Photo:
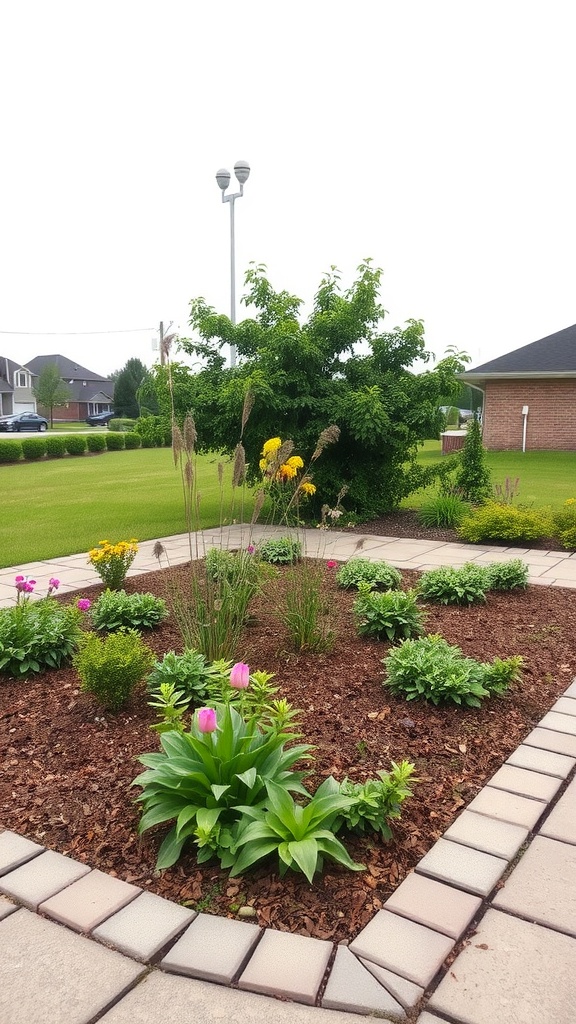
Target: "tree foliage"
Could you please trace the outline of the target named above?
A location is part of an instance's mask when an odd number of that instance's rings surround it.
[[[36,384],[33,388],[34,395],[39,405],[49,412],[50,426],[53,426],[53,411],[55,407],[64,405],[70,400],[71,394],[69,387],[61,377],[57,364],[50,363],[45,365],[38,377]]]
[[[117,374],[115,382],[114,395],[114,409],[117,416],[137,419],[140,411],[137,393],[148,373],[147,369],[140,359],[131,357]]]
[[[248,391],[254,396],[254,406],[242,436],[252,477],[256,479],[263,441],[272,436],[292,439],[299,452],[311,455],[321,430],[332,423],[340,426],[340,442],[326,450],[314,468],[318,504],[333,502],[344,483],[348,488],[346,508],[364,516],[377,515],[396,506],[403,496],[426,481],[426,472],[416,465],[417,445],[440,429],[439,397],[459,390],[455,374],[463,369],[463,355],[451,351],[433,370],[417,373],[410,368],[418,361],[428,362],[422,322],[414,319],[385,333],[380,328],[385,312],[379,302],[381,272],[366,260],[358,269],[357,280],[344,291],[335,267],[322,280],[307,321],[299,318],[302,300],[285,291],[275,292],[260,265],[252,265],[246,275],[247,293],[242,300],[256,311],[254,316],[234,325],[199,298],[192,301],[190,323],[196,338],[179,344],[189,354],[202,359],[205,368],[193,375],[183,364],[155,368],[154,386],[162,413],[168,411],[172,402],[178,419],[190,409],[195,416],[200,446],[232,452],[237,442],[243,402]],[[238,366],[226,369],[222,349],[232,343],[237,346]]]
[[[463,450],[460,457],[460,464],[456,477],[456,485],[462,497],[466,500],[478,503],[487,498],[491,492],[491,475],[486,463],[486,455],[482,440],[482,430],[478,419],[474,417],[469,424]]]

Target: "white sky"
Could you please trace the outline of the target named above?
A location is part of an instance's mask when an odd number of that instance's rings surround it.
[[[370,255],[385,270],[382,294],[389,329],[411,317],[425,320],[427,346],[439,357],[449,344],[468,350],[475,365],[576,322],[575,280],[576,238],[574,34],[576,9],[564,0],[245,0],[23,0],[3,5],[0,20],[0,332],[56,332],[55,336],[0,334],[0,352],[22,363],[38,354],[61,353],[105,375],[135,355],[150,365],[152,332],[65,337],[63,333],[154,328],[171,320],[187,335],[188,301],[201,294],[221,312],[229,313],[229,205],[223,206],[215,179],[216,169],[246,158],[253,169],[242,199],[236,203],[237,295],[249,260],[266,263],[272,284],[310,300],[325,270],[336,263],[348,286],[360,261]]]

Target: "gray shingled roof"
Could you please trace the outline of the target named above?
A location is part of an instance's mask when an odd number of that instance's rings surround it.
[[[25,365],[35,376],[39,376],[47,365],[55,364],[58,368],[60,375],[68,386],[71,400],[85,402],[113,400],[114,386],[113,382],[98,374],[61,355],[43,355],[36,357]]]
[[[464,372],[460,377],[464,382],[468,379],[474,380],[490,377],[513,375],[543,375],[576,374],[576,324]]]

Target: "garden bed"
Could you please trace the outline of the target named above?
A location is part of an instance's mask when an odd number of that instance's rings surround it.
[[[158,749],[158,737],[148,729],[154,717],[141,690],[117,716],[102,712],[91,697],[79,692],[77,674],[70,667],[24,681],[2,681],[0,721],[0,825],[163,896],[207,912],[235,917],[240,907],[253,907],[254,920],[263,925],[337,941],[354,936],[548,709],[576,673],[576,603],[574,591],[536,586],[520,592],[488,594],[487,603],[469,608],[427,606],[426,632],[437,632],[479,661],[519,654],[526,660],[522,679],[505,698],[487,700],[480,709],[439,708],[391,696],[382,686],[384,657],[390,645],[357,637],[351,609],[355,595],[336,588],[335,571],[325,567],[325,592],[336,632],[335,647],[327,654],[294,654],[273,610],[281,601],[286,576],[282,570],[252,607],[253,614],[236,657],[275,674],[281,695],[303,710],[304,740],[316,746],[313,773],[306,782],[312,791],[329,774],[361,781],[405,757],[415,762],[420,781],[393,828],[394,839],[386,844],[373,832],[362,838],[341,836],[353,858],[366,864],[366,871],[354,873],[328,864],[311,886],[303,876],[290,872],[281,880],[274,865],[232,880],[215,865],[198,867],[191,852],[163,874],[154,869],[162,828],[137,838],[138,811],[130,784],[142,768],[136,761],[138,754]],[[168,577],[184,578],[190,570],[186,566],[137,577],[125,589],[165,595]],[[144,638],[159,656],[170,649],[181,650],[180,638],[171,620]],[[405,572],[402,586],[414,586],[418,574]],[[102,587],[85,589],[81,595],[94,599]]]

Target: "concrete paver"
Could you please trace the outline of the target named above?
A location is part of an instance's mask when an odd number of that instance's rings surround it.
[[[561,713],[549,711],[540,722],[540,727],[558,732],[565,733],[576,737],[576,717]]]
[[[576,716],[576,699],[568,696],[561,696],[555,703],[550,710],[552,712],[556,712],[568,715]]]
[[[381,909],[350,944],[350,949],[358,956],[384,967],[424,988],[428,986],[453,946],[453,942],[450,938],[423,926],[390,913]]]
[[[332,951],[332,944],[328,941],[267,929],[238,981],[239,988],[261,993],[276,995],[309,1004],[313,1004],[324,976]]]
[[[528,835],[528,829],[465,809],[444,834],[444,838],[504,859],[510,861],[514,858]]]
[[[115,878],[96,869],[91,871],[62,891],[51,897],[39,906],[40,912],[80,932],[89,932],[136,897],[141,891],[138,887]]]
[[[14,903],[13,903],[4,896],[0,896],[0,920],[8,916],[12,913],[18,910],[18,906]]]
[[[197,915],[194,911],[171,902],[151,893],[144,891],[125,907],[104,922],[91,933],[93,937],[138,960],[151,961],[156,955],[169,941],[177,936]]]
[[[486,786],[474,799],[468,806],[468,810],[530,829],[534,827],[547,806],[544,802],[513,794]]]
[[[33,842],[13,832],[7,830],[0,833],[0,877],[18,867],[22,864],[41,854],[45,848],[39,844]]]
[[[38,905],[57,893],[90,871],[89,866],[52,851],[48,850],[0,878],[0,891],[15,898],[29,909],[36,910]]]
[[[524,739],[523,744],[542,749],[559,753],[576,758],[576,736],[571,736],[567,734],[556,732],[546,728],[536,727]]]
[[[565,779],[576,764],[576,758],[553,752],[525,744],[521,744],[509,757],[506,764],[555,776],[561,779]]]
[[[552,800],[562,783],[561,779],[510,765],[504,764],[489,781],[489,786],[519,795],[527,796],[548,802]]]
[[[326,1008],[345,1010],[349,1012],[368,1014],[382,1013],[393,1014],[402,1020],[407,1016],[403,1007],[376,979],[344,945],[337,948],[335,959],[322,1000],[322,1006]]]
[[[576,778],[570,784],[539,830],[541,835],[568,843],[576,844]]]
[[[404,880],[391,896],[386,901],[384,909],[402,916],[447,935],[456,940],[461,936],[478,910],[482,902],[480,898],[440,882],[423,874],[412,872]]]
[[[420,1002],[424,994],[425,989],[391,971],[363,958],[359,958],[361,962],[367,969],[390,993],[405,1009],[411,1010]]]
[[[565,932],[576,937],[576,887],[572,884],[576,873],[576,846],[537,835],[494,900],[493,905],[537,922]]]
[[[562,1024],[573,1022],[576,1002],[576,940],[566,935],[514,917],[496,910],[488,910],[471,941],[460,953],[432,996],[427,1008],[464,1024]]]
[[[161,969],[224,984],[231,984],[263,933],[256,925],[205,914],[199,914],[196,918],[166,955],[160,962]]]
[[[507,861],[481,851],[441,838],[420,861],[416,867],[417,873],[422,873],[464,889],[468,892],[482,896],[488,896],[507,867]]]
[[[1,977],[0,992],[0,1020],[5,1024],[87,1024],[127,990],[145,970],[143,966],[78,935],[25,909],[21,909],[0,922]]]

